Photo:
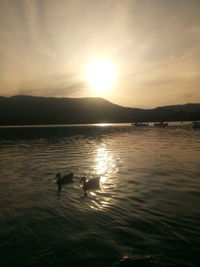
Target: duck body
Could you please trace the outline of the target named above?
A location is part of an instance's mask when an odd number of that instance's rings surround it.
[[[87,191],[90,190],[99,190],[100,188],[100,177],[95,178],[91,179],[88,181],[86,181],[86,177],[82,177],[80,182],[83,182],[83,184],[82,188],[84,192],[85,196],[87,196]]]
[[[61,176],[60,172],[59,174],[58,172],[55,178],[57,181],[58,182],[56,182],[58,186],[58,190],[61,191],[62,187],[62,185],[72,182],[73,182],[73,172],[68,172],[70,173],[65,174],[67,175]]]

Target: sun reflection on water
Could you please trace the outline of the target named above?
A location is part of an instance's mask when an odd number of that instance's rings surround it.
[[[113,124],[111,123],[98,123],[93,125],[103,127],[107,126],[111,126]]]
[[[118,172],[117,163],[112,154],[107,150],[105,144],[97,149],[96,160],[96,168],[95,168],[97,176],[98,175],[103,176],[103,180],[101,177],[101,182],[105,182],[107,180],[108,176],[112,174]]]
[[[106,209],[107,207],[111,205],[112,201],[112,198],[106,197],[104,197],[104,200],[102,200],[98,198],[95,198],[97,199],[91,201],[90,208],[94,210],[100,210],[98,211]]]
[[[99,176],[100,178],[100,184],[101,190],[98,192],[91,191],[89,195],[93,198],[92,199],[90,206],[93,209],[98,210],[102,210],[111,205],[113,199],[112,198],[112,191],[115,187],[116,183],[114,179],[114,174],[119,171],[118,170],[118,162],[116,158],[107,148],[105,144],[103,144],[97,148],[95,160],[95,175]]]

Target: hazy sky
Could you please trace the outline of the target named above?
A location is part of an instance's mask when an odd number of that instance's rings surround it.
[[[100,95],[112,102],[126,106],[137,107],[151,107],[192,102],[200,102],[200,0],[20,0],[0,0],[0,95],[9,96],[19,94],[65,97],[79,97],[98,96],[91,89],[84,77],[86,65],[91,61],[102,58],[110,61],[117,69],[118,74],[111,89]]]

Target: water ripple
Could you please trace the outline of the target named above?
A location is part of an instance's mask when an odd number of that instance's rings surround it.
[[[0,158],[0,199],[1,203],[0,222],[1,249],[2,253],[1,266],[65,266],[67,261],[68,266],[79,266],[83,263],[90,266],[140,266],[189,266],[198,266],[196,256],[200,251],[200,230],[199,226],[200,216],[200,210],[198,206],[200,195],[199,167],[200,131],[194,131],[180,127],[164,129],[137,129],[130,127],[116,127],[89,127],[69,128],[61,134],[48,135],[46,130],[44,137],[38,130],[33,134],[27,136],[21,132],[22,136],[15,139],[3,138],[0,142],[1,153]],[[63,187],[62,192],[58,193],[54,177],[58,171],[64,174],[68,169],[75,173],[74,182]],[[84,197],[80,179],[84,174],[88,180],[99,176],[101,189],[88,192],[88,197]]]

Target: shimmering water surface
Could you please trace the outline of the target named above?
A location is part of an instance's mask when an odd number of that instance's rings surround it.
[[[146,128],[134,128],[130,126],[114,125],[101,126],[94,126],[15,128],[0,129],[0,201],[1,205],[0,214],[0,266],[178,266],[199,266],[200,242],[200,130],[195,131],[188,127],[170,127],[162,129],[152,127]],[[101,190],[89,192],[88,197],[83,197],[83,192],[79,182],[82,175],[86,175],[88,179],[101,176]],[[59,195],[54,178],[57,172],[65,173],[69,170],[75,173],[74,182],[66,185]]]

